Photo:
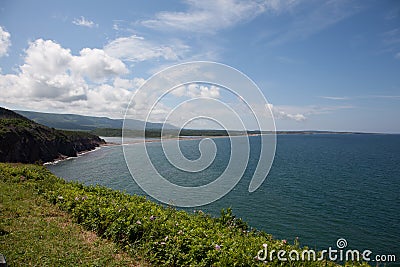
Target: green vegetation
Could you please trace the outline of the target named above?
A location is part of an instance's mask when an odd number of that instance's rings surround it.
[[[227,130],[196,129],[181,129],[179,132],[179,129],[167,129],[162,133],[167,137],[173,137],[204,136],[228,136]],[[122,128],[97,128],[89,132],[99,136],[110,137],[122,137]],[[343,132],[321,131],[276,131],[275,134],[285,134],[283,135],[292,134],[361,134],[354,132]],[[250,130],[248,131],[230,131],[229,134],[232,136],[249,135],[272,134],[274,132],[268,131],[264,131]],[[161,129],[153,129],[149,128],[151,129],[146,129],[145,134],[145,138],[160,138],[161,134]],[[136,130],[124,129],[124,136],[129,137],[143,137],[143,130]]]
[[[91,150],[100,145],[106,142],[95,135],[85,132],[59,130],[47,127],[30,120],[12,111],[0,107],[0,162],[17,162],[30,163],[51,161],[60,157],[70,156],[77,156],[77,153],[82,151]]]
[[[66,226],[63,222],[69,218],[86,229],[94,232],[100,237],[113,241],[131,257],[142,259],[157,266],[316,266],[337,266],[331,262],[280,262],[276,260],[265,264],[254,258],[265,243],[269,249],[302,250],[296,240],[293,244],[279,240],[275,240],[268,234],[248,228],[247,224],[233,215],[230,209],[221,212],[221,217],[214,218],[200,211],[189,213],[160,205],[147,200],[143,197],[131,195],[99,186],[85,186],[81,184],[68,182],[54,176],[46,168],[36,165],[20,165],[0,164],[1,200],[0,251],[16,264],[49,265],[69,265],[76,265],[81,259],[83,264],[118,265],[119,263],[110,251],[106,241],[97,239],[87,248],[78,240],[80,229],[70,225]],[[69,213],[65,220],[56,208]],[[90,254],[86,260],[86,253]],[[78,253],[82,248],[82,254]]]
[[[163,132],[163,136],[169,137],[202,136],[228,136],[228,132],[225,130],[213,130],[183,129],[164,129]],[[112,137],[118,137],[122,136],[122,129],[114,128],[98,128],[89,132],[99,136]],[[161,138],[161,129],[145,129],[145,138]],[[143,130],[137,130],[123,129],[124,136],[129,137],[143,137]],[[233,135],[244,135],[248,132],[237,131],[231,131],[230,133]]]
[[[121,129],[124,122],[124,119],[112,119],[105,117],[84,116],[80,115],[72,114],[65,114],[47,113],[27,111],[14,111],[17,113],[40,124],[53,128],[59,129],[88,131],[93,130],[97,128],[108,128]],[[154,123],[131,119],[125,119],[125,127],[129,129],[142,129],[146,123],[147,128],[156,129],[161,129],[163,125],[160,123]],[[164,125],[168,128],[175,128],[174,126],[168,124]]]
[[[108,137],[121,137],[122,135],[122,129],[120,128],[98,128],[93,130],[89,132],[91,133],[99,136]],[[137,136],[133,134],[132,134],[132,136]]]
[[[93,232],[86,230],[81,226],[72,222],[71,215],[62,211],[38,194],[37,184],[33,176],[39,168],[34,166],[12,165],[0,164],[0,253],[6,256],[8,265],[13,266],[119,266],[146,266],[145,262],[134,259],[124,252],[114,243],[108,240],[97,237]]]

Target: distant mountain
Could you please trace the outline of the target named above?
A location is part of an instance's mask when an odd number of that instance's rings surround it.
[[[58,130],[44,126],[26,118],[10,110],[6,109],[0,107],[0,162],[20,162],[25,163],[46,162],[65,157],[77,156],[77,152],[91,150],[106,142],[95,135],[85,132]]]
[[[72,130],[79,130],[88,131],[100,128],[108,128],[121,129],[123,124],[123,119],[112,119],[105,117],[83,116],[84,115],[68,114],[45,113],[39,112],[25,111],[15,110],[15,112],[23,116],[36,122],[44,125],[50,127],[59,129]],[[144,128],[145,122],[143,121],[131,119],[127,119],[125,122],[126,129],[139,130]],[[146,126],[147,129],[162,129],[162,123],[152,123],[148,122]],[[170,129],[175,129],[174,125],[166,124],[163,128]]]

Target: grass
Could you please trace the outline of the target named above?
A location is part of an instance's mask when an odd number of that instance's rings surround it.
[[[270,262],[262,262],[255,257],[265,243],[270,249],[302,252],[305,248],[300,247],[297,241],[292,242],[273,239],[271,235],[248,227],[246,223],[233,215],[231,210],[222,211],[220,217],[215,218],[200,211],[189,213],[154,203],[141,196],[135,196],[98,186],[85,186],[81,184],[68,182],[54,176],[46,168],[36,165],[12,165],[0,163],[0,180],[1,196],[0,253],[5,254],[9,262],[17,266],[25,265],[48,266],[114,266],[154,264],[156,266],[338,266],[337,263],[326,261],[292,261],[282,262],[276,259]],[[368,266],[367,264],[347,263],[346,266]]]
[[[81,226],[72,222],[71,215],[61,210],[39,195],[33,184],[26,181],[16,183],[2,180],[0,186],[0,253],[6,256],[8,265],[13,266],[133,266],[147,266],[144,262],[130,257],[113,242],[98,237],[95,233],[86,230]]]

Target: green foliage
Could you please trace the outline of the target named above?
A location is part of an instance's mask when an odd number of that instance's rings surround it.
[[[33,127],[32,126],[33,123],[28,120],[17,118],[1,118],[0,121],[0,129],[8,130],[10,128],[14,128],[21,129],[29,127]]]
[[[112,119],[105,117],[100,117],[86,116],[71,114],[64,114],[46,113],[27,111],[15,111],[15,112],[40,124],[57,129],[74,130],[90,131],[99,128],[108,128],[121,129],[124,122],[124,119]],[[160,123],[154,123],[131,119],[126,119],[125,121],[127,128],[132,129],[138,130],[143,128],[146,123],[149,128],[156,129],[160,129],[164,125]],[[173,126],[168,124],[164,124],[168,128],[176,128]],[[2,114],[0,109],[0,118]],[[9,114],[6,112],[7,116]]]
[[[118,137],[122,136],[122,129],[120,128],[97,128],[89,132],[91,132],[91,133],[99,136],[112,137]]]
[[[62,211],[38,194],[38,183],[44,183],[47,178],[54,181],[46,172],[42,172],[40,167],[19,165],[15,167],[0,165],[0,253],[6,256],[8,266],[148,266],[145,262],[131,258],[111,241],[97,237],[94,233],[83,229],[80,225],[73,223],[70,215]]]
[[[106,142],[97,136],[86,132],[58,130],[41,125],[23,117],[14,112],[0,107],[0,162],[17,162],[30,163],[51,161],[61,156],[76,156],[79,151],[91,150]]]
[[[43,167],[31,165],[21,165],[15,166],[0,164],[0,179],[13,183],[29,183],[33,185],[38,194],[42,195],[52,203],[71,214],[73,219],[87,229],[95,232],[100,236],[111,240],[117,243],[126,251],[132,255],[140,256],[157,266],[280,266],[284,265],[297,266],[338,266],[331,262],[281,262],[276,259],[272,262],[262,262],[256,258],[258,251],[262,249],[263,244],[268,244],[269,249],[297,250],[300,254],[302,249],[298,244],[297,240],[292,244],[279,240],[274,240],[269,234],[249,228],[247,224],[240,219],[234,216],[231,209],[223,210],[219,218],[214,218],[200,210],[190,213],[154,203],[141,196],[131,195],[99,186],[84,186],[78,183],[67,182],[56,177]]]
[[[163,129],[163,136],[171,137],[175,137],[182,136],[180,137],[191,136],[228,136],[227,131],[223,130],[209,130],[187,129],[181,129],[180,131],[177,129]],[[117,137],[121,137],[123,132],[125,137],[143,137],[143,130],[124,129],[124,131],[120,128],[97,128],[89,132],[98,136]],[[145,138],[161,138],[161,129],[162,128],[158,129],[149,128],[145,130]],[[248,133],[241,131],[230,131],[230,135],[244,135]]]

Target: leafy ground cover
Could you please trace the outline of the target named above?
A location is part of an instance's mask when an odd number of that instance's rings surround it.
[[[114,242],[100,238],[94,233],[85,229],[81,226],[72,222],[72,216],[53,205],[44,198],[37,195],[37,189],[32,182],[22,177],[10,177],[8,172],[3,172],[5,165],[0,164],[0,170],[0,253],[6,257],[8,266],[148,266],[145,261],[131,257],[120,249]],[[18,166],[15,171],[24,167]],[[5,168],[13,168],[9,165]],[[17,175],[18,171],[12,174]]]
[[[87,265],[107,265],[152,264],[156,266],[338,266],[330,261],[300,261],[290,260],[283,262],[276,257],[271,261],[260,261],[257,257],[258,251],[267,245],[269,251],[282,249],[288,251],[296,250],[300,255],[305,248],[301,248],[297,241],[276,240],[266,233],[249,228],[245,222],[233,215],[231,210],[222,211],[220,217],[214,218],[200,211],[190,213],[152,202],[141,196],[132,195],[98,186],[87,186],[77,183],[68,182],[56,177],[45,168],[37,165],[20,165],[0,164],[1,200],[0,253],[6,254],[11,261],[34,265],[67,265],[71,262]],[[351,262],[347,266],[355,266]]]

